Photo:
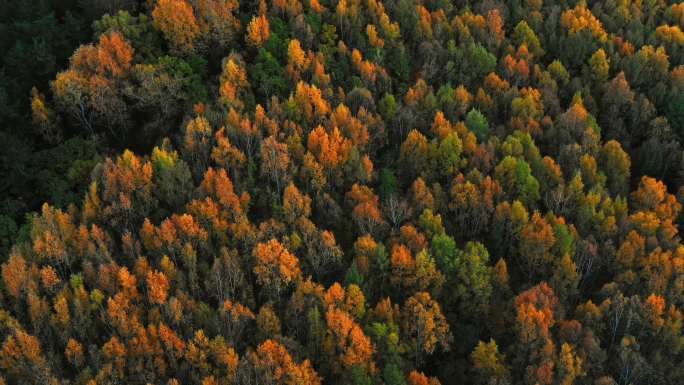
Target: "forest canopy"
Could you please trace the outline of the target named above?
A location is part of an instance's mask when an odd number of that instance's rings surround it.
[[[684,383],[684,247],[678,230],[684,219],[684,4],[668,1],[239,0],[12,0],[0,3],[0,138],[4,143],[0,156],[0,384],[403,385],[663,385]]]

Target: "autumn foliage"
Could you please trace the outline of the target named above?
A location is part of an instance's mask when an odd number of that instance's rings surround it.
[[[226,0],[44,1],[1,7],[0,116],[3,143],[0,218],[0,384],[405,385],[471,384],[476,385],[657,385],[684,383],[684,315],[684,248],[679,231],[684,200],[684,5],[661,1],[564,2],[550,1]]]

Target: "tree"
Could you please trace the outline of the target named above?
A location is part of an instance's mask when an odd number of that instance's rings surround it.
[[[312,188],[316,191],[320,191],[326,186],[327,182],[326,172],[321,164],[316,160],[314,155],[308,152],[304,156],[302,170],[302,177],[309,182]]]
[[[608,79],[610,67],[610,62],[606,55],[605,51],[603,49],[599,49],[593,54],[589,60],[589,64],[591,71],[591,75],[593,79],[597,82],[604,82]]]
[[[520,263],[522,270],[521,272],[526,275],[528,280],[547,271],[552,258],[551,249],[556,240],[552,227],[537,211],[530,217],[530,222],[521,229],[520,233],[519,254],[521,259]]]
[[[220,310],[221,318],[224,322],[223,329],[224,330],[229,342],[234,343],[236,347],[241,336],[248,324],[255,319],[255,315],[250,309],[239,303],[233,302],[229,300],[224,301]],[[160,333],[161,331],[161,325],[160,327]]]
[[[282,95],[286,94],[287,88],[286,80],[284,76],[284,72],[281,65],[272,53],[263,48],[258,50],[258,54],[253,65],[253,71],[250,71],[250,83],[255,85],[256,89],[257,95],[265,97],[273,95]]]
[[[539,183],[532,173],[530,166],[525,160],[514,158],[510,156],[506,156],[495,168],[495,178],[509,197],[519,200],[528,207],[534,207],[536,201],[540,198],[539,191]]]
[[[155,177],[155,194],[160,203],[168,206],[166,207],[177,207],[185,203],[188,199],[192,185],[192,175],[190,169],[186,163],[180,159],[177,152],[155,147],[152,152],[150,160],[153,166],[153,174]]]
[[[386,281],[389,277],[391,266],[391,261],[387,254],[383,245],[376,242],[374,238],[370,235],[365,235],[358,238],[354,244],[354,256],[355,254],[354,264],[361,274],[369,281],[368,286],[368,290],[372,292],[380,291],[386,286]]]
[[[212,160],[217,164],[231,171],[231,175],[236,179],[238,179],[247,161],[246,155],[231,142],[226,132],[225,128],[222,128],[216,132],[215,137],[216,144],[213,148],[211,154]]]
[[[83,363],[84,358],[83,353],[83,348],[81,344],[77,341],[70,338],[68,342],[67,341],[67,346],[65,350],[65,355],[73,366],[79,368]]]
[[[518,23],[515,28],[513,36],[513,41],[519,46],[523,44],[527,46],[527,47],[534,56],[540,57],[544,55],[544,51],[538,38],[533,30],[529,26],[526,21],[523,20]]]
[[[396,245],[393,247],[391,259],[392,271],[391,281],[394,285],[408,287],[412,287],[416,283],[415,268],[415,260],[408,248],[403,245]]]
[[[272,180],[276,185],[276,191],[281,191],[281,187],[289,178],[288,172],[290,159],[286,144],[277,142],[274,136],[270,136],[263,141],[261,145],[262,168],[261,172]]]
[[[315,224],[305,217],[301,217],[296,221],[296,226],[306,251],[305,259],[307,266],[313,274],[316,279],[325,274],[335,270],[339,265],[343,252],[338,246],[334,234],[328,230],[320,231],[316,228]]]
[[[468,180],[461,174],[457,175],[452,182],[448,207],[454,214],[454,221],[459,227],[459,232],[464,236],[473,236],[478,234],[489,227],[491,215],[494,211],[494,200],[501,194],[501,188],[497,182],[492,180],[489,176],[482,179],[480,174],[476,170],[468,175]]]
[[[554,314],[558,301],[552,289],[544,281],[542,283],[522,293],[516,297],[515,302],[517,310],[517,331],[519,340],[524,343],[528,343],[539,338],[548,338],[550,335],[550,328],[555,323]]]
[[[410,354],[413,360],[416,365],[423,361],[426,355],[433,354],[437,348],[443,351],[448,351],[452,337],[449,327],[438,303],[434,301],[428,293],[424,292],[420,292],[407,299],[403,306],[401,314],[402,318],[402,330],[408,342]]]
[[[628,188],[628,184],[630,176],[631,161],[629,155],[625,152],[617,141],[612,140],[605,143],[601,151],[599,158],[602,170],[606,173],[607,179],[607,186],[610,192],[616,195],[626,196]]]
[[[221,103],[228,108],[232,107],[237,109],[241,109],[245,106],[242,100],[243,93],[249,86],[245,65],[241,57],[236,54],[231,54],[224,62],[223,67],[223,71],[220,78],[220,86],[219,90]]]
[[[184,155],[191,166],[196,175],[202,173],[207,167],[210,161],[211,145],[213,130],[207,119],[200,115],[186,124],[183,146]]]
[[[338,308],[357,318],[361,318],[365,311],[365,301],[362,294],[359,290],[359,287],[353,284],[349,286],[349,294],[339,283],[335,282],[329,287],[324,296],[324,302],[327,304],[328,308]]]
[[[48,381],[52,380],[52,376],[43,355],[40,343],[38,339],[22,330],[18,329],[13,329],[6,337],[0,349],[0,366],[8,375],[12,375],[19,379],[23,378],[38,381],[42,378]]]
[[[257,350],[249,355],[249,361],[253,368],[254,374],[260,383],[278,385],[293,385],[297,384],[308,385],[321,385],[321,380],[307,359],[300,364],[297,364],[283,345],[271,339],[265,341],[258,346]],[[251,373],[245,373],[245,375],[251,375]]]
[[[432,293],[438,293],[445,281],[444,275],[438,270],[434,260],[426,249],[421,249],[414,258],[405,246],[401,245],[394,247],[391,258],[392,275],[389,280],[398,287],[409,290],[413,290],[428,291]]]
[[[502,16],[500,10],[495,8],[487,12],[486,18],[487,26],[488,38],[488,42],[490,50],[493,48],[500,46],[504,39],[505,35],[504,21]]]
[[[520,356],[520,363],[525,370],[522,375],[527,383],[545,383],[549,384],[553,381],[554,369],[553,355],[554,345],[550,333],[551,328],[555,323],[555,311],[558,305],[558,300],[553,291],[547,283],[543,282],[517,296],[515,300],[516,312],[516,334],[519,342]]]
[[[571,345],[565,343],[561,346],[561,350],[559,356],[559,375],[562,384],[570,384],[575,382],[577,378],[584,376],[583,363],[582,358],[578,357]]]
[[[257,282],[268,290],[273,292],[276,298],[279,298],[280,292],[302,277],[298,259],[292,254],[276,239],[272,239],[266,243],[259,243],[252,252],[255,262],[254,272],[257,276]]]
[[[146,283],[147,283],[148,295],[151,302],[155,304],[165,304],[168,296],[169,284],[168,280],[163,272],[159,272],[151,270],[147,272]]]
[[[588,57],[608,40],[608,34],[604,29],[601,21],[587,7],[585,3],[579,3],[572,9],[568,9],[564,10],[560,17],[559,23],[566,36],[561,42],[559,47],[562,51],[559,54],[563,61],[578,67],[585,63]]]
[[[303,10],[301,2],[298,0],[276,0],[273,5],[282,15],[285,11],[291,16],[301,14]],[[312,6],[313,9],[316,6]]]
[[[261,307],[261,308],[256,316],[257,336],[256,335],[257,340],[264,340],[270,338],[275,338],[281,334],[281,322],[270,303]]]
[[[660,218],[674,218],[680,210],[681,206],[672,195],[667,193],[667,189],[664,183],[654,178],[644,176],[641,179],[637,190],[633,192],[631,196],[634,210],[639,211],[654,211]]]
[[[250,22],[247,27],[247,32],[246,39],[247,43],[258,48],[263,46],[268,40],[270,35],[269,22],[267,17],[263,14],[258,16],[254,16]]]
[[[208,168],[205,173],[199,189],[202,194],[214,200],[219,204],[221,208],[229,210],[229,212],[221,213],[226,215],[232,222],[238,222],[244,219],[244,208],[246,205],[247,196],[238,196],[234,189],[234,185],[227,173],[225,169],[220,169]]]
[[[331,344],[335,354],[339,355],[339,359],[343,368],[349,370],[355,367],[362,367],[369,371],[374,367],[371,359],[374,349],[370,340],[364,333],[360,326],[345,312],[341,310],[330,307],[326,313],[326,318],[328,329],[328,334],[327,338],[332,340]]]
[[[130,70],[133,57],[133,49],[120,33],[116,32],[108,34],[103,34],[100,38],[97,54],[99,63],[98,71],[114,77],[123,77]]]
[[[287,222],[294,223],[298,218],[302,217],[306,218],[311,215],[311,198],[301,193],[294,184],[290,183],[285,189],[283,195],[283,211]]]
[[[402,165],[402,169],[408,171],[407,177],[425,176],[423,174],[428,167],[429,157],[429,148],[427,139],[418,130],[412,130],[408,135],[405,141],[402,143],[400,151],[400,161]]]
[[[629,106],[635,103],[635,94],[631,89],[630,85],[625,76],[625,72],[620,72],[614,79],[609,82],[604,84],[604,90],[602,99],[604,111],[603,110],[599,121],[606,132],[607,139],[624,139],[629,129],[627,122],[626,116],[628,116]],[[622,140],[623,144],[626,141]]]
[[[473,362],[474,368],[478,375],[478,382],[482,384],[504,382],[508,380],[509,376],[509,371],[504,362],[505,356],[499,352],[498,346],[494,340],[490,339],[488,343],[479,341],[476,347],[471,354],[471,359]]]
[[[195,49],[195,42],[200,34],[200,29],[192,7],[186,0],[160,0],[154,9],[152,15],[155,27],[161,31],[174,49],[178,52],[184,54],[192,53]]]
[[[411,195],[412,207],[414,207],[417,212],[421,212],[426,209],[435,209],[435,200],[434,196],[427,186],[424,180],[419,177],[413,183],[411,187]]]
[[[287,55],[288,59],[288,65],[298,74],[302,72],[307,70],[312,61],[307,58],[306,52],[301,48],[300,41],[296,39],[292,39],[288,45]]]
[[[94,124],[100,124],[107,129],[106,134],[112,139],[121,143],[127,136],[130,117],[128,113],[128,108],[123,99],[124,84],[129,75],[133,57],[133,49],[120,33],[115,31],[108,34],[101,35],[97,45],[88,44],[81,47],[72,55],[70,68],[58,74],[51,84],[52,91],[59,108],[66,113],[88,134],[95,134]]]
[[[630,57],[631,60],[625,65],[625,72],[631,84],[640,88],[648,84],[652,85],[648,96],[655,101],[658,102],[663,95],[660,83],[668,78],[668,72],[670,65],[669,58],[663,46],[656,48],[650,45],[643,45],[635,54]]]
[[[489,265],[489,253],[483,245],[478,243],[468,242],[464,250],[454,250],[452,259],[445,259],[446,274],[449,279],[447,283],[447,291],[449,295],[448,303],[456,303],[465,318],[470,314],[480,314],[488,312],[493,291],[492,277],[493,273]],[[445,246],[443,253],[449,255],[449,245]]]
[[[43,137],[50,142],[56,142],[60,140],[60,134],[57,130],[55,118],[55,114],[46,103],[45,96],[42,94],[34,87],[31,91],[31,104],[32,120],[34,125],[39,128]]]
[[[349,138],[353,146],[361,149],[365,148],[369,143],[370,137],[368,125],[376,126],[376,121],[374,117],[370,116],[365,108],[358,110],[357,116],[353,116],[350,108],[343,104],[339,104],[332,112],[330,119],[330,123],[338,127],[345,136]]]
[[[331,112],[330,104],[324,99],[321,90],[317,86],[307,84],[302,81],[299,81],[296,86],[294,95],[289,98],[288,103],[290,100],[295,103],[303,117],[306,124],[311,125],[315,124],[315,121],[319,121],[325,116]]]
[[[239,7],[239,2],[236,0],[223,1],[219,0],[202,0],[194,3],[199,27],[204,44],[209,46],[215,44],[224,49],[228,49],[234,40],[235,36],[240,30],[240,22],[235,14]]]
[[[156,204],[152,194],[153,165],[148,161],[142,159],[128,150],[114,160],[108,158],[94,169],[94,176],[90,194],[86,196],[86,212],[88,222],[98,219],[124,233],[137,227],[144,217],[150,213]]]
[[[409,385],[441,385],[440,381],[436,378],[432,377],[429,378],[422,373],[418,372],[414,370],[409,373],[407,381]]]
[[[463,145],[462,141],[456,133],[452,132],[440,141],[435,158],[437,166],[440,168],[441,174],[448,178],[456,174],[460,168],[461,160],[460,156],[462,151]]]
[[[468,113],[466,117],[465,123],[467,128],[476,135],[479,141],[484,141],[488,137],[489,131],[489,125],[487,120],[483,114],[476,109],[471,109]]]
[[[532,88],[524,88],[520,90],[520,95],[511,101],[511,110],[512,114],[511,123],[519,130],[533,134],[537,134],[539,122],[543,117],[544,111],[544,107],[539,90]]]
[[[239,292],[239,290],[245,283],[245,275],[242,267],[235,252],[232,252],[225,249],[221,249],[221,254],[215,258],[211,270],[211,275],[209,288],[214,291],[216,297],[219,301],[231,298],[235,298]]]
[[[4,284],[10,294],[17,299],[21,296],[28,279],[28,275],[26,261],[19,255],[15,253],[12,253],[7,261],[2,264],[2,276]]]
[[[353,218],[357,223],[362,233],[372,233],[385,223],[378,206],[379,200],[378,196],[374,193],[372,189],[366,186],[354,184],[351,189],[347,194],[347,198],[352,202],[353,208]]]
[[[347,161],[352,144],[349,140],[342,135],[339,129],[335,128],[332,133],[328,133],[321,125],[312,130],[309,134],[307,142],[307,148],[316,158],[321,165],[328,170],[329,175]]]

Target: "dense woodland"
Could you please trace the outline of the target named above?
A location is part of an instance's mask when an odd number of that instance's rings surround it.
[[[480,385],[652,385],[684,383],[684,249],[678,229],[684,221],[684,4],[661,0],[554,1],[360,0],[8,0],[0,2],[0,263],[0,384],[405,385],[469,384]]]

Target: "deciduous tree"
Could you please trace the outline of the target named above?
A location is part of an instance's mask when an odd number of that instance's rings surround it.
[[[257,282],[269,290],[273,291],[276,297],[279,298],[280,292],[302,277],[298,259],[292,254],[276,239],[272,239],[266,243],[259,243],[254,249],[252,254],[255,259],[255,263],[254,272],[257,276]]]
[[[164,35],[174,49],[181,53],[188,54],[194,51],[195,47],[195,42],[200,34],[200,29],[192,6],[185,0],[159,0],[152,13],[154,24]]]

